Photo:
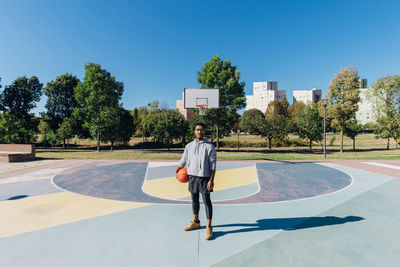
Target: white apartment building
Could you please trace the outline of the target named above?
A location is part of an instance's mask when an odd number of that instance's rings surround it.
[[[361,88],[360,91],[360,101],[358,104],[359,109],[356,113],[356,116],[357,120],[360,124],[364,124],[377,121],[373,113],[372,105],[371,101],[367,98],[367,94],[368,88]]]
[[[298,101],[302,102],[306,104],[309,102],[313,102],[317,103],[322,97],[322,90],[315,88],[310,89],[312,90],[293,90],[293,104]]]
[[[286,90],[278,90],[278,86],[277,81],[267,81],[263,82],[253,82],[253,95],[246,96],[246,110],[252,109],[254,108],[258,109],[264,113],[265,113],[269,103],[275,100],[279,101],[286,98]]]

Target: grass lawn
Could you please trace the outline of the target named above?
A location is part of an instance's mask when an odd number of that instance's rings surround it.
[[[37,148],[36,157],[43,159],[87,159],[110,160],[179,160],[184,148],[167,150],[168,149],[151,149],[147,150],[126,148],[122,149],[117,149],[111,152],[107,146],[100,152],[95,151],[95,142],[82,140],[77,143],[83,147],[79,148],[68,149],[56,148]],[[390,150],[386,150],[386,144],[387,140],[381,139],[375,139],[374,134],[362,134],[356,140],[356,151],[352,152],[352,140],[346,137],[344,141],[344,153],[339,153],[340,139],[340,135],[327,135],[327,160],[333,159],[338,160],[342,159],[377,160],[396,160],[400,159],[400,149],[396,149],[393,139],[390,144]],[[241,147],[240,151],[234,148],[222,148],[217,152],[219,160],[324,160],[320,143],[315,145],[310,152],[307,147],[289,147],[273,148],[271,152],[264,147],[256,148],[249,148]],[[262,140],[259,136],[249,135],[240,135],[240,141],[250,141],[258,142]],[[130,141],[130,145],[141,142],[142,138],[136,138]],[[221,140],[237,140],[237,136],[232,136]],[[297,136],[291,136],[288,138],[297,138]],[[329,145],[334,138],[332,145]]]

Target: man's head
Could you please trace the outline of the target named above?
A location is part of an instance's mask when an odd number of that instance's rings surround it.
[[[203,139],[205,132],[206,125],[205,124],[201,122],[197,122],[194,127],[194,133],[196,137],[196,139],[201,140]]]

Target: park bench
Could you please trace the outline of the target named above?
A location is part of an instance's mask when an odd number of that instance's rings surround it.
[[[34,160],[35,158],[35,145],[31,144],[0,144],[0,162],[13,162],[29,160]]]

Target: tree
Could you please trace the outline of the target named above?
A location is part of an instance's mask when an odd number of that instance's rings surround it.
[[[58,136],[63,140],[63,148],[65,148],[66,142],[66,141],[74,136],[76,132],[74,131],[76,123],[76,121],[71,117],[65,117],[61,124],[60,124],[58,129],[57,132]]]
[[[302,113],[306,106],[303,102],[299,101],[296,101],[296,102],[288,107],[288,115],[290,119],[291,123],[291,132],[296,132],[298,131],[296,121],[297,117]]]
[[[353,140],[353,151],[355,151],[355,140],[356,136],[363,132],[363,126],[360,124],[355,120],[353,121],[349,121],[345,127],[344,129],[344,133],[345,135]]]
[[[186,136],[189,125],[188,123],[181,114],[175,111],[168,111],[166,112],[162,112],[158,113],[154,116],[150,122],[149,126],[149,130],[152,137],[154,141],[160,142],[168,145],[168,151],[173,140],[183,140]]]
[[[85,65],[85,75],[83,82],[79,82],[75,90],[76,99],[80,107],[74,110],[75,115],[83,120],[85,128],[92,129],[91,134],[93,138],[97,139],[97,151],[100,151],[101,130],[108,125],[112,123],[112,119],[105,116],[105,112],[109,109],[116,108],[119,106],[119,100],[121,99],[124,87],[122,82],[116,81],[114,76],[110,74],[107,70],[101,68],[101,64],[89,63]]]
[[[0,113],[0,143],[5,143],[12,144],[10,143],[21,144],[32,143],[36,141],[36,132],[32,129],[27,128],[25,124],[23,119],[19,119],[14,115],[8,112]]]
[[[45,89],[44,87],[44,92],[47,97],[46,107],[48,115],[52,123],[52,129],[55,131],[59,124],[61,124],[65,118],[72,118],[74,108],[79,107],[75,97],[75,93],[74,88],[79,84],[79,79],[71,74],[67,73],[57,77],[55,81],[51,81],[47,83]]]
[[[140,123],[139,118],[139,110],[138,108],[134,108],[131,112],[131,114],[133,121],[134,129],[133,131],[134,135],[137,135],[137,131]]]
[[[125,110],[121,106],[116,109],[108,109],[105,114],[106,117],[112,118],[112,123],[108,124],[104,129],[102,137],[102,141],[111,143],[111,151],[113,151],[114,145],[116,142],[121,143],[128,144],[134,132],[135,127],[134,126],[133,118],[129,111]]]
[[[215,129],[215,135],[217,139],[217,148],[218,150],[220,133],[223,133],[223,136],[229,136],[233,125],[237,110],[245,107],[244,87],[245,83],[239,81],[241,75],[239,71],[237,71],[237,67],[231,64],[230,60],[223,61],[217,56],[213,56],[209,62],[204,63],[202,70],[197,72],[198,76],[197,81],[201,84],[201,88],[219,88],[219,103],[220,109],[212,110],[206,110],[205,121],[207,120],[210,129]],[[217,120],[214,118],[220,118]]]
[[[0,95],[0,101],[2,109],[19,118],[27,120],[30,120],[33,115],[29,112],[36,107],[36,102],[40,101],[40,98],[42,94],[42,90],[43,84],[40,83],[38,78],[35,76],[30,77],[29,79],[25,76],[17,78],[11,85],[6,86],[4,90]]]
[[[207,109],[204,117],[204,121],[207,126],[206,132],[206,136],[210,138],[212,141],[217,140],[216,148],[219,149],[219,138],[230,135],[235,121],[239,116],[234,109],[229,109],[223,106],[217,109]],[[200,117],[197,113],[193,119],[193,120],[200,121]]]
[[[42,86],[37,77],[33,76],[28,79],[25,75],[16,79],[12,84],[5,87],[3,92],[0,93],[0,111],[7,112],[7,114],[4,114],[3,121],[4,130],[7,135],[4,139],[15,143],[32,143],[36,138],[36,131],[37,123],[33,114],[29,112],[36,107],[36,102],[40,101],[40,97],[42,93]],[[14,133],[9,132],[10,129],[14,129]],[[18,125],[18,129],[13,128]]]
[[[354,67],[348,67],[346,68],[342,68],[340,73],[336,74],[335,78],[332,79],[330,84],[328,94],[328,101],[330,105],[330,110],[332,117],[332,121],[331,123],[332,127],[340,131],[341,137],[341,143],[340,150],[343,154],[343,135],[344,129],[349,120],[355,119],[356,113],[358,109],[358,103],[360,100],[360,89],[360,82],[357,69]]]
[[[286,98],[285,98],[281,100],[280,99],[279,104],[281,108],[281,115],[284,115],[285,117],[289,117],[289,112],[288,107],[289,109],[289,104]]]
[[[306,106],[302,113],[296,118],[297,130],[301,139],[309,139],[309,149],[312,150],[312,141],[321,141],[323,138],[323,119],[320,115],[318,110],[318,106],[314,103],[310,103],[310,104]]]
[[[377,119],[376,123],[376,127],[375,131],[378,136],[382,138],[387,138],[387,149],[389,149],[390,138],[395,138],[396,144],[399,142],[400,116],[400,75],[388,75],[378,79],[371,87],[367,94],[370,99],[373,104],[374,102],[373,109],[374,113]]]
[[[265,123],[262,123],[257,117],[257,121],[256,123],[260,125],[263,125],[263,128],[260,134],[268,140],[268,146],[270,151],[271,151],[272,145],[272,139],[274,139],[279,141],[283,140],[287,137],[289,128],[288,125],[289,121],[287,120],[289,119],[282,115],[267,115],[265,118]]]
[[[38,126],[38,129],[41,135],[41,141],[44,146],[56,146],[59,142],[59,136],[52,130],[50,125],[46,120],[42,119],[41,119]]]
[[[270,115],[271,116],[278,115],[282,115],[287,117],[288,113],[287,112],[287,102],[282,102],[282,103],[276,100],[272,100],[268,105],[265,114],[266,116]]]
[[[265,125],[265,117],[263,113],[260,110],[256,109],[245,110],[240,120],[240,125],[239,123],[241,130],[247,132],[250,134],[258,134],[262,133],[263,130]]]
[[[137,109],[137,114],[135,115],[133,114],[134,119],[134,123],[136,127],[136,134],[140,134],[143,138],[143,142],[145,142],[145,138],[149,137],[150,133],[148,127],[150,122],[155,115],[161,112],[159,108],[159,102],[155,100],[146,106],[142,106]]]

